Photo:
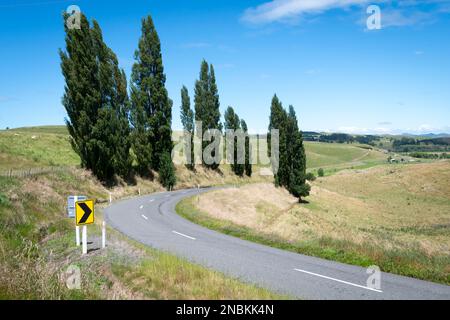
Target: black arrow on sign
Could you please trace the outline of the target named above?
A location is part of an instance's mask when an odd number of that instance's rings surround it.
[[[82,217],[79,221],[78,223],[81,224],[85,223],[89,217],[92,212],[92,210],[88,207],[86,203],[79,203],[78,205],[84,212],[83,216]]]

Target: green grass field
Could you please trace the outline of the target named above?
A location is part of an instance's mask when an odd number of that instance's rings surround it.
[[[11,129],[9,131],[25,132],[39,134],[47,133],[52,134],[56,134],[67,135],[69,134],[67,129],[66,126],[60,125],[51,125],[47,126],[41,126],[27,127],[23,127]]]
[[[41,127],[34,127],[20,128],[0,131],[0,172],[12,169],[23,169],[52,166],[74,166],[79,165],[79,157],[73,150],[70,145],[68,133],[65,126],[43,126]],[[305,142],[305,147],[307,155],[307,165],[309,170],[315,170],[321,167],[328,173],[347,168],[363,168],[368,167],[386,162],[387,155],[377,150],[370,150],[359,147],[355,145]],[[174,132],[174,139],[178,141],[179,132]]]
[[[71,147],[66,128],[62,126],[40,127],[24,128],[2,131],[0,131],[0,172],[12,169],[26,169],[39,167],[58,166],[74,166],[79,164],[79,158]]]
[[[371,150],[352,144],[323,143],[313,142],[305,142],[305,147],[307,155],[307,169],[328,168],[337,168],[369,166],[386,162],[387,157],[384,153],[374,149]]]

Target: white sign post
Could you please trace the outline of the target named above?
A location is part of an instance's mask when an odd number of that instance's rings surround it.
[[[80,246],[80,230],[79,226],[75,226],[76,236],[76,246]]]
[[[82,234],[82,255],[87,254],[87,226],[85,225],[83,225]]]
[[[104,249],[106,246],[106,224],[104,220],[102,223],[102,248]]]

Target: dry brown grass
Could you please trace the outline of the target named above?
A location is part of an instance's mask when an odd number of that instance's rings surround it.
[[[236,176],[231,170],[231,166],[222,164],[218,171],[206,169],[201,165],[197,165],[194,171],[189,170],[184,166],[176,166],[177,183],[176,187],[177,189],[190,188],[199,186],[203,187],[207,186],[222,185],[228,184],[233,185],[238,185],[252,183],[273,181],[273,176],[261,175],[259,173],[260,167],[255,165],[253,167],[254,174],[250,177],[245,176],[241,177]]]
[[[201,211],[208,212],[211,216],[222,219],[263,232],[276,235],[290,241],[300,241],[326,237],[361,244],[367,243],[387,249],[419,250],[429,255],[448,255],[450,251],[450,183],[450,161],[397,166],[384,166],[363,170],[347,170],[332,176],[318,179],[313,183],[311,195],[308,199],[309,204],[296,204],[296,199],[290,196],[285,190],[276,188],[271,184],[261,184],[247,185],[243,187],[216,191],[200,196],[197,206]]]

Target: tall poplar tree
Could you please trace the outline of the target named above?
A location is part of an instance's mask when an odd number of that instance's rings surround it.
[[[98,23],[94,20],[93,22],[92,35],[95,47],[98,54],[100,88],[101,108],[98,113],[99,118],[94,127],[94,137],[97,142],[97,146],[102,157],[97,160],[97,167],[102,168],[106,168],[110,167],[111,173],[119,175],[123,177],[128,177],[130,173],[132,164],[130,156],[130,128],[128,118],[128,104],[127,83],[125,72],[119,68],[118,59],[112,50],[103,42],[102,32]],[[108,172],[104,177],[109,179],[113,176]]]
[[[246,160],[240,158],[239,155],[243,155],[245,148],[245,139],[244,141],[244,145],[239,145],[239,141],[238,137],[240,128],[240,119],[231,106],[226,109],[224,116],[225,121],[226,141],[227,158],[232,161],[231,166],[232,171],[237,175],[241,177],[244,173],[245,167],[244,161]]]
[[[62,72],[66,80],[65,93],[62,101],[70,118],[66,121],[74,150],[80,155],[82,166],[92,171],[102,182],[112,182],[115,174],[125,177],[129,176],[131,165],[129,154],[129,125],[127,117],[127,110],[128,100],[125,73],[119,69],[117,57],[109,47],[104,43],[101,28],[94,19],[92,28],[84,15],[81,15],[81,29],[70,29],[66,27],[66,52],[60,51]]]
[[[248,128],[246,123],[243,118],[242,120],[241,118],[241,128],[245,134],[245,166],[244,164],[245,170],[245,174],[249,177],[253,176],[252,175],[252,163],[251,165],[252,160],[251,156],[252,154],[252,150],[251,146],[250,137],[248,133]]]
[[[296,197],[298,197],[300,203],[303,197],[309,196],[310,187],[306,182],[306,158],[305,149],[304,149],[302,132],[299,130],[297,118],[292,104],[289,108],[287,124],[287,142],[287,152],[289,171],[288,185],[286,186],[289,192]]]
[[[190,103],[190,99],[189,95],[188,90],[184,85],[181,90],[181,114],[180,116],[183,127],[184,133],[184,138],[186,162],[186,167],[191,170],[195,169],[194,148],[194,131],[195,127],[194,120],[194,112],[191,108]]]
[[[98,116],[97,112],[100,107],[100,98],[98,74],[97,54],[92,40],[90,24],[85,16],[81,13],[79,29],[69,29],[64,22],[66,37],[65,35],[66,51],[59,50],[62,72],[65,79],[65,90],[62,102],[66,110],[68,116],[66,123],[70,136],[70,141],[73,149],[79,156],[81,160],[81,166],[86,169],[93,170],[96,155],[92,154],[88,146],[91,136],[93,127],[97,120]],[[64,15],[64,21],[68,19],[68,15]]]
[[[286,186],[289,174],[287,170],[286,134],[286,128],[287,116],[286,112],[283,108],[282,104],[276,95],[274,95],[271,105],[271,110],[269,124],[269,131],[267,136],[268,150],[268,156],[271,157],[272,167],[274,172],[275,186]],[[278,144],[279,146],[278,151],[271,149],[272,140],[271,131],[273,130],[278,130],[279,133],[278,138]]]
[[[195,120],[202,122],[202,128],[201,132],[198,132],[199,137],[202,141],[202,162],[204,166],[213,169],[217,169],[220,163],[220,159],[212,164],[206,164],[203,155],[204,149],[210,144],[215,142],[214,137],[209,141],[203,141],[203,137],[206,131],[213,129],[216,129],[222,132],[222,125],[220,121],[220,107],[219,96],[216,82],[214,69],[212,65],[210,65],[204,60],[202,60],[199,78],[195,84],[195,95],[194,99],[195,115]],[[215,151],[213,151],[211,155],[212,157],[216,157]]]
[[[168,98],[168,93],[165,87],[166,77],[164,73],[160,40],[154,25],[152,18],[149,16],[142,20],[142,34],[139,40],[138,48],[135,52],[135,62],[132,68],[131,83],[131,109],[132,123],[134,128],[133,137],[133,150],[136,156],[139,172],[144,175],[149,168],[159,170],[162,155],[166,153],[171,154],[172,148],[172,132],[171,128],[172,112],[172,101]]]

